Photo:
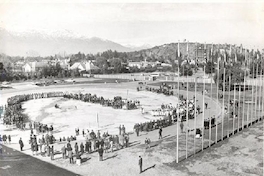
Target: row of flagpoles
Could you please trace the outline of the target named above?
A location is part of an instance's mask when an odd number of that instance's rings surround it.
[[[205,139],[205,134],[206,132],[204,124],[205,120],[205,78],[203,82],[202,95],[203,112],[202,117],[202,127],[201,150],[204,150],[205,146],[205,140],[208,140],[208,147],[211,147],[213,143],[216,143],[229,137],[239,131],[250,126],[257,121],[261,120],[264,115],[264,93],[263,68],[262,66],[259,75],[259,65],[264,61],[257,58],[261,62],[255,63],[257,60],[251,59],[252,55],[246,54],[246,50],[244,50],[244,60],[243,67],[253,64],[252,74],[252,85],[246,85],[246,68],[243,72],[243,85],[239,84],[234,84],[232,89],[231,87],[232,83],[232,73],[225,68],[226,64],[234,64],[230,63],[232,51],[230,44],[230,48],[229,59],[226,54],[222,59],[221,54],[217,60],[216,87],[216,99],[217,105],[221,103],[221,114],[216,116],[214,120],[215,124],[215,140],[212,142],[212,118],[213,113],[212,111],[212,106],[209,111],[209,120],[208,139]],[[194,105],[195,110],[194,115],[194,137],[193,152],[189,153],[188,148],[190,144],[189,141],[189,118],[189,107],[188,103],[189,99],[189,91],[188,72],[187,74],[186,99],[187,103],[186,116],[185,153],[185,158],[187,158],[191,155],[196,153],[196,135],[197,116],[196,112],[197,108],[196,98],[197,90],[197,82],[195,78],[194,95],[195,98]],[[179,151],[179,122],[181,117],[178,112],[177,116],[176,137],[176,163],[178,163],[180,158]],[[178,60],[178,85],[177,90],[178,98],[180,101],[180,63]],[[222,79],[223,83],[222,88],[222,102],[219,101],[219,79]],[[210,97],[206,97],[212,101],[213,101],[213,83],[211,78],[210,87]],[[179,60],[181,56],[179,41],[178,43],[176,56]],[[189,58],[189,52],[188,41],[186,48],[187,54],[187,61]],[[221,78],[219,70],[223,68],[223,74]],[[251,86],[251,90],[250,94],[246,94],[246,92]],[[227,102],[226,101],[225,96],[228,91]],[[233,88],[233,97],[231,97],[231,91]],[[197,62],[197,54],[195,57],[195,62]],[[258,74],[260,79],[256,80],[255,77],[258,78]],[[230,108],[231,101],[233,101],[232,106]],[[214,62],[211,55],[211,62]],[[205,66],[204,68],[204,78],[205,76]],[[228,80],[226,88],[226,79]],[[222,118],[220,122],[218,118]],[[243,87],[243,92],[240,91]],[[252,99],[249,102],[248,98]],[[220,68],[220,62],[222,63]],[[238,85],[238,91],[236,90]],[[230,113],[232,116],[230,119]]]

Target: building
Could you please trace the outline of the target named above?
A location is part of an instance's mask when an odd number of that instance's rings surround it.
[[[48,66],[48,63],[46,62],[41,61],[43,62],[37,62],[33,61],[35,62],[28,62],[24,64],[22,68],[23,72],[28,73],[32,73],[37,72],[41,70],[45,67]]]
[[[100,69],[96,66],[89,60],[90,61],[80,62],[75,62],[71,67],[70,65],[70,70],[74,70],[76,69],[80,72],[87,71],[96,70]]]

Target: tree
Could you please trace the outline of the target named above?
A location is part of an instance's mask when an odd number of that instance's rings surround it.
[[[215,72],[215,64],[213,62],[209,61],[206,63],[205,69],[205,73],[207,74],[211,74]]]
[[[97,65],[100,69],[102,73],[107,73],[109,66],[109,64],[106,58],[102,57],[97,57],[96,60],[96,67]]]
[[[229,86],[229,82],[231,82],[231,83],[230,87],[233,87],[234,84],[236,84],[240,83],[244,81],[244,72],[239,65],[225,65],[227,66],[223,67],[220,68],[219,72],[219,76],[218,78],[218,73],[215,74],[214,79],[214,80],[216,84],[218,80],[218,85],[219,89],[223,90],[223,81],[224,69],[225,67],[225,90],[226,88],[226,91]],[[229,79],[231,76],[231,81]]]
[[[180,69],[180,75],[183,76],[188,76],[186,75],[191,76],[193,75],[193,71],[190,65],[189,64],[185,64],[181,66]]]
[[[113,58],[115,59],[111,59],[110,62],[110,66],[113,67],[114,73],[120,73],[122,69],[122,66],[121,59],[117,58]]]

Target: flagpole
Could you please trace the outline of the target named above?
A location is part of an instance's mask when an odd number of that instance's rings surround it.
[[[225,107],[224,103],[225,97],[224,99],[225,95],[225,68],[224,66],[223,80],[223,99],[222,104],[223,102],[222,109],[223,107],[222,116],[222,141],[224,137],[224,132],[223,134],[224,130],[224,123],[225,111]]]
[[[240,125],[239,124],[240,120],[239,119],[240,119],[240,115],[239,114],[241,111],[240,101],[241,91],[241,86],[239,82],[239,91],[238,96],[239,94],[238,100],[238,130],[239,132]],[[241,74],[240,75],[241,77]]]
[[[180,120],[179,115],[180,117],[179,111],[179,107],[176,108],[178,108],[177,111],[177,136],[176,149],[177,147],[176,154],[176,163],[180,162],[179,161],[179,133],[178,135],[179,129],[178,130],[179,126],[178,128],[179,125],[179,118]],[[180,96],[180,84],[179,86],[180,82],[179,83],[180,76],[180,71],[179,73],[180,68],[179,63],[180,65],[179,60],[179,42],[178,45],[178,54],[177,52],[178,56],[178,104],[179,106]]]
[[[210,107],[209,116],[209,147],[211,147],[211,109]],[[211,80],[210,78],[211,84],[211,103],[213,101],[213,97],[212,82],[212,66],[211,69]],[[205,50],[206,48],[206,43],[205,45]],[[212,62],[212,57],[211,60]]]
[[[253,117],[253,113],[254,113],[253,109],[254,95],[254,63],[253,63],[252,78],[252,95],[251,110],[251,116],[250,125],[252,125]]]
[[[196,113],[197,109],[197,105],[196,100],[197,100],[196,96],[197,82],[197,76],[195,79],[195,96],[194,94],[195,98],[195,101],[194,99],[195,103],[194,118],[194,156],[196,152],[196,138],[195,140],[196,134],[196,119],[197,121],[196,117],[197,119]]]
[[[244,80],[243,78],[244,82],[243,97],[243,109],[242,113],[243,111],[242,118],[243,116],[242,121],[242,131],[244,129],[245,123],[245,90],[246,92],[245,85],[245,68],[244,70],[244,75],[243,76]]]
[[[188,81],[189,83],[188,76],[188,72],[187,75],[187,98],[186,102],[187,106],[186,121],[186,130],[187,128],[186,135],[186,160],[188,156],[188,132],[189,124],[188,123],[189,109],[188,98],[189,100],[188,91]],[[188,59],[188,42],[187,44],[187,61]]]
[[[235,108],[236,104],[235,105],[236,101],[235,103],[236,93],[236,83],[234,83],[234,94],[233,107],[233,136],[234,134],[235,128],[235,124],[236,110]]]
[[[255,87],[256,88],[255,95],[255,119],[254,120],[258,119],[257,118],[257,110],[258,96],[257,98],[258,94],[258,82],[257,78],[258,74],[258,61],[257,64],[256,72]]]
[[[259,77],[260,77],[259,81],[258,82],[259,92],[258,101],[259,103],[258,102],[259,108],[258,106],[259,115],[259,119],[260,121],[261,113],[261,86],[262,72],[262,68],[260,67],[261,68],[260,71]],[[261,67],[261,62],[260,61],[260,65]]]
[[[203,125],[202,132],[203,132],[202,135],[202,152],[204,148],[204,139],[205,129],[204,125],[205,111],[205,106],[204,108],[205,104],[205,95],[204,97],[205,93],[205,65],[204,67],[204,71],[203,86],[203,109],[202,124]]]
[[[217,96],[217,107],[219,103],[219,68],[220,70],[219,64],[219,60],[218,58],[217,67],[217,79],[216,77],[217,83],[216,85],[217,89],[217,94],[216,92]],[[216,126],[215,130],[216,128],[215,137],[215,143],[217,143],[217,139],[218,129],[218,119],[217,115],[215,120]]]
[[[227,109],[228,113],[228,115],[227,122],[228,120],[227,126],[228,124],[227,129],[228,130],[227,135],[228,139],[230,135],[229,125],[230,121],[230,106],[231,94],[230,96],[231,90],[231,74],[229,69],[229,81],[228,79],[229,83],[228,82],[229,86],[228,84],[229,88],[228,101],[228,102],[227,106],[228,104],[228,111]]]

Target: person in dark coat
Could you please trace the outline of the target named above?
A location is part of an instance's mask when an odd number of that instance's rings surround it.
[[[51,156],[50,154],[51,157],[51,160],[54,160],[54,146],[52,145],[50,152]]]
[[[182,121],[180,124],[181,131],[183,134],[183,129],[184,125]]]
[[[159,130],[159,139],[162,139],[162,127],[160,127]]]
[[[71,163],[73,164],[74,160],[73,162],[73,154],[71,146],[68,148],[68,154],[70,162]]]
[[[22,151],[23,151],[24,144],[23,143],[22,138],[20,138],[19,143],[21,152]]]
[[[141,156],[139,156],[139,163],[140,173],[142,173],[142,169],[143,161]]]
[[[75,153],[77,154],[79,151],[78,143],[76,141],[75,146]]]
[[[84,146],[82,142],[80,145],[80,148],[81,156],[84,152]]]
[[[98,150],[99,156],[99,161],[103,161],[103,153],[104,151],[102,147],[101,146]]]
[[[12,136],[8,135],[9,145],[11,142],[11,137]]]
[[[87,152],[89,152],[88,141],[86,141],[85,146],[85,152],[89,153]]]

